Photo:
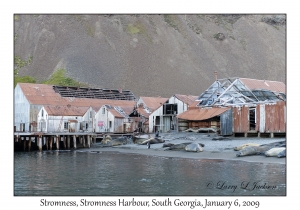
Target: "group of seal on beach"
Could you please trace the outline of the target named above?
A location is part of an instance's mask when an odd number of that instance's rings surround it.
[[[276,142],[272,143],[259,145],[259,144],[250,143],[242,145],[239,146],[234,148],[234,150],[239,151],[236,155],[238,157],[254,155],[264,155],[267,157],[276,157],[276,156],[280,158],[282,157],[286,157],[286,141],[279,141],[281,142]]]
[[[267,144],[248,143],[233,148],[237,152],[236,156],[239,157],[254,155],[264,155],[267,157],[286,157],[286,141],[281,141],[279,142],[275,142]],[[148,145],[148,148],[150,148],[150,144],[154,144],[163,143],[163,148],[166,147],[168,148],[164,150],[170,150],[194,152],[202,152],[205,145],[201,143],[191,142],[182,143],[176,144],[170,143],[166,143],[164,139],[158,137],[150,138],[141,138],[133,136],[133,143],[141,145]],[[127,137],[123,136],[116,139],[112,139],[108,134],[101,142],[102,147],[107,147],[123,145],[128,143]]]
[[[205,145],[201,143],[193,143],[189,142],[187,143],[183,143],[177,144],[167,143],[162,146],[165,147],[169,147],[165,150],[184,150],[190,152],[202,152]]]

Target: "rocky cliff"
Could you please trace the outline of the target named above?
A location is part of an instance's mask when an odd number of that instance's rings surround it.
[[[215,81],[214,71],[218,71],[218,78],[235,77],[245,77],[259,79],[275,80],[285,82],[286,64],[286,24],[285,15],[194,15],[82,15],[14,15],[14,37],[15,43],[14,54],[23,61],[31,60],[29,64],[20,68],[19,75],[28,75],[36,78],[38,83],[48,78],[58,69],[65,69],[68,76],[83,83],[87,83],[92,87],[120,89],[119,88],[130,90],[137,96],[156,96],[169,97],[176,93],[183,94],[199,95]]]

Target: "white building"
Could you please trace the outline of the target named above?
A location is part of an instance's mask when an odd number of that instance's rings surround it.
[[[91,107],[78,107],[69,105],[65,106],[53,105],[44,105],[38,114],[38,118],[37,131],[46,132],[93,132],[93,125],[94,113]]]

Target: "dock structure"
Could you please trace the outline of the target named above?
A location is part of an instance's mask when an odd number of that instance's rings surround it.
[[[107,134],[115,138],[122,136],[127,136],[129,137],[133,135],[132,133],[106,133],[82,132],[74,133],[58,132],[54,133],[34,132],[14,132],[14,146],[15,151],[33,151],[38,150],[36,151],[51,150],[75,150],[78,148],[90,148],[92,144],[98,143],[96,141],[101,141]]]
[[[36,150],[40,151],[45,150],[64,150],[77,149],[79,145],[79,147],[90,148],[91,144],[96,143],[97,133],[59,133],[61,132],[54,133],[32,132],[14,132],[14,140],[15,150],[19,150],[28,151]]]

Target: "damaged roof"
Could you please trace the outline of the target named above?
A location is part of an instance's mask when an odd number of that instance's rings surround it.
[[[108,104],[114,106],[119,106],[124,107],[122,106],[132,107],[135,105],[136,101],[124,100],[113,100],[107,99],[85,98],[62,97],[59,93],[55,92],[52,85],[42,84],[20,83],[18,83],[29,103],[35,105],[56,105],[65,106],[70,105],[76,107],[87,107],[92,106],[95,111],[99,110],[102,105]]]
[[[194,109],[188,110],[178,115],[177,118],[190,121],[197,121],[209,119],[220,115],[230,109],[231,108],[223,108],[214,107],[210,108]]]
[[[267,101],[274,101],[283,100],[285,97],[285,84],[281,82],[268,81],[264,80],[259,80],[243,78],[229,78],[227,79],[221,79],[216,81],[204,92],[196,99],[199,101],[198,107],[199,106],[228,105],[239,104],[253,103]]]

